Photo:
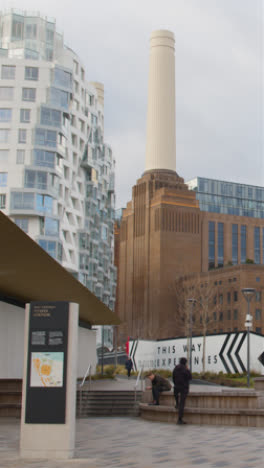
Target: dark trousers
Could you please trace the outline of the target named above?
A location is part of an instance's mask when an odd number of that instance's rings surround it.
[[[184,411],[185,401],[188,394],[188,390],[187,392],[186,389],[183,389],[179,387],[174,387],[174,395],[177,407],[178,407],[178,418],[181,419],[182,419]]]
[[[162,386],[158,386],[154,385],[156,386],[152,386],[152,390],[153,400],[157,403],[155,404],[159,404],[159,397],[161,392],[163,391],[167,391],[168,389],[166,387]]]
[[[131,372],[131,368],[128,368],[127,371],[127,376],[130,377]]]

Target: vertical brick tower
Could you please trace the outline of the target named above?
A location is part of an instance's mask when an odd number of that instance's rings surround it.
[[[183,265],[188,265],[188,272],[201,272],[201,217],[198,203],[194,192],[190,191],[176,172],[175,100],[175,75],[174,36],[169,30],[159,30],[152,33],[150,43],[150,53],[147,126],[146,157],[145,172],[133,188],[132,198],[123,213],[120,230],[120,239],[118,285],[118,314],[123,322],[120,332],[120,342],[128,336],[144,338],[163,338],[177,334],[177,325],[172,287],[173,282],[178,275],[185,273]]]

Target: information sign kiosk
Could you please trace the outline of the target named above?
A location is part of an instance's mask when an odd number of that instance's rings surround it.
[[[66,302],[34,302],[26,306],[25,337],[25,357],[22,406],[21,431],[21,455],[25,457],[54,458],[69,458],[73,456],[75,439],[75,418],[77,353],[78,331],[78,305]]]

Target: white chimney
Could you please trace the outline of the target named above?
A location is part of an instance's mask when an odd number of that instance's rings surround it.
[[[174,46],[175,42],[173,33],[166,30],[160,30],[152,32],[150,42],[150,54],[149,73],[148,96],[147,127],[146,158],[146,164],[145,171],[161,169],[176,171],[176,146],[175,123],[175,63]]]

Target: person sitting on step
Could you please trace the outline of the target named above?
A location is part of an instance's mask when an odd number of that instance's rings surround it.
[[[161,392],[167,391],[171,390],[172,387],[169,381],[166,379],[157,374],[152,373],[151,371],[150,373],[145,376],[150,379],[152,386],[146,387],[146,389],[152,389],[153,401],[152,403],[149,403],[149,405],[159,405],[159,397]]]

